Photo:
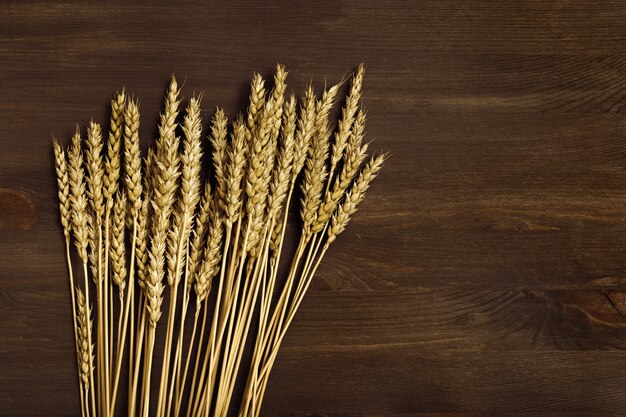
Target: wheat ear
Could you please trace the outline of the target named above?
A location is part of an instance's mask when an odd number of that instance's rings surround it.
[[[76,287],[77,300],[76,307],[77,311],[76,320],[78,324],[77,330],[78,332],[78,346],[79,370],[81,385],[84,391],[84,398],[88,400],[88,393],[90,389],[90,375],[93,371],[93,350],[90,343],[91,319],[91,310],[88,305],[88,301],[80,288]],[[85,403],[84,407],[85,415],[89,416],[89,408]]]
[[[111,106],[110,129],[107,146],[107,152],[105,162],[104,191],[104,197],[107,202],[112,202],[114,196],[118,189],[118,182],[120,175],[121,161],[120,157],[121,153],[121,147],[124,131],[124,118],[126,97],[123,89],[111,102]]]
[[[87,132],[86,149],[86,159],[88,175],[87,177],[88,193],[91,207],[97,219],[101,220],[104,214],[103,185],[104,170],[102,153],[103,147],[102,131],[99,124],[91,121],[88,126]]]
[[[311,139],[315,131],[316,109],[316,98],[312,86],[308,85],[303,101],[300,107],[300,115],[298,119],[298,124],[295,136],[294,155],[292,181],[293,183],[304,166],[308,155]]]
[[[57,140],[53,138],[53,143],[55,158],[55,166],[57,177],[58,190],[59,206],[64,235],[67,243],[69,243],[71,234],[71,212],[70,189],[68,167],[65,152]]]
[[[387,156],[386,154],[381,154],[370,160],[365,166],[355,181],[350,190],[346,195],[342,204],[340,204],[331,220],[331,224],[328,230],[327,240],[324,248],[326,248],[336,239],[338,235],[344,231],[351,217],[357,210],[358,204],[365,198],[365,193],[374,179],[378,174]]]
[[[190,243],[190,251],[187,265],[189,277],[188,284],[190,288],[194,284],[200,263],[203,251],[206,241],[206,233],[208,229],[209,216],[212,211],[212,207],[214,203],[213,197],[211,191],[211,185],[208,179],[205,184],[197,215],[195,219],[195,229],[192,231]]]
[[[124,115],[125,124],[124,135],[124,163],[125,173],[124,180],[126,187],[127,198],[129,205],[128,217],[130,218],[131,222],[138,217],[142,205],[141,198],[143,187],[141,169],[141,156],[139,134],[140,121],[139,106],[136,101],[131,100],[127,104]]]
[[[332,149],[330,175],[331,178],[337,164],[341,158],[351,132],[351,126],[355,120],[355,116],[357,112],[361,95],[363,79],[365,70],[363,64],[360,64],[352,80],[349,93],[346,99],[346,103],[342,110],[342,117],[339,122]]]
[[[272,104],[272,108],[276,110],[272,113],[271,126],[271,134],[273,139],[276,139],[279,133],[281,126],[281,119],[283,114],[284,96],[287,86],[285,82],[288,74],[283,65],[277,63],[274,78],[274,86],[271,93],[270,100]]]
[[[88,226],[87,204],[85,181],[85,175],[83,165],[83,157],[81,149],[81,140],[78,128],[72,138],[72,143],[68,153],[69,167],[69,180],[71,192],[70,199],[72,211],[71,212],[72,230],[74,234],[76,248],[81,259],[84,263],[88,262],[88,258],[87,251],[89,239]]]
[[[196,301],[198,305],[204,301],[210,292],[212,279],[218,274],[221,260],[221,252],[223,237],[223,223],[220,216],[214,215],[209,228],[209,232],[207,238],[207,242],[200,267],[194,287],[197,297]]]
[[[335,210],[340,200],[358,172],[360,167],[366,156],[368,145],[361,145],[364,136],[365,116],[363,112],[359,112],[350,133],[350,137],[346,146],[343,161],[343,165],[339,174],[332,187],[326,192],[324,200],[320,206],[318,212],[317,217],[313,225],[312,230],[315,234],[323,229]]]
[[[252,135],[255,129],[256,123],[260,116],[265,103],[265,83],[262,77],[258,73],[254,73],[251,83],[251,90],[249,98],[250,103],[249,103],[247,115],[247,123],[248,135]],[[252,136],[248,136],[249,140]]]
[[[218,108],[212,119],[211,126],[210,142],[213,152],[212,151],[213,171],[215,176],[217,200],[220,208],[223,210],[226,205],[226,182],[225,165],[227,157],[227,128],[228,120],[222,110]]]
[[[247,148],[245,139],[246,129],[241,116],[233,123],[233,129],[231,145],[228,154],[227,179],[226,193],[227,201],[225,212],[225,220],[227,227],[231,227],[238,219],[241,211],[242,203],[242,183],[246,162]]]
[[[333,104],[338,88],[337,84],[324,92],[322,97],[316,104],[315,132],[313,135],[309,152],[304,171],[304,178],[302,186],[302,200],[301,215],[303,223],[303,236],[307,239],[311,236],[313,223],[314,223],[328,173],[326,163],[329,153],[329,138],[330,134],[329,129],[328,115]]]
[[[270,248],[272,252],[272,256],[277,255],[279,243],[278,241],[282,231],[282,223],[278,219],[290,185],[292,181],[295,143],[294,138],[296,119],[296,100],[293,94],[285,105],[281,137],[281,142],[277,162],[270,187],[269,200],[268,204],[269,208],[269,217],[276,219],[275,225],[271,233],[270,242]]]
[[[247,244],[246,251],[250,251],[254,257],[256,248],[260,240],[260,235],[264,222],[265,209],[267,205],[267,197],[275,152],[275,142],[272,138],[273,121],[275,110],[272,101],[268,101],[263,109],[262,115],[259,119],[253,140],[250,144],[250,154],[246,187],[247,198],[246,203],[246,213],[248,217],[247,235]]]
[[[113,215],[112,219],[110,256],[112,267],[112,280],[119,288],[120,298],[123,302],[124,290],[126,286],[126,277],[127,273],[126,266],[125,244],[124,240],[125,232],[126,198],[124,194],[118,193],[115,197],[113,208]]]

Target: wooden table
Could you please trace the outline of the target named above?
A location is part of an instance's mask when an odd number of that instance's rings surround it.
[[[341,236],[323,264],[279,355],[264,407],[266,415],[487,416],[626,416],[626,203],[626,135],[624,131],[626,96],[626,9],[623,2],[473,1],[455,0],[407,2],[305,2],[211,4],[198,1],[172,6],[168,0],[143,6],[124,2],[2,2],[0,15],[0,415],[74,415],[78,414],[69,296],[52,161],[51,132],[67,143],[76,123],[107,120],[107,104],[113,92],[122,87],[142,100],[142,141],[154,136],[162,94],[172,71],[185,82],[184,96],[203,90],[206,116],[218,104],[231,116],[244,107],[253,70],[270,77],[276,61],[288,65],[290,89],[299,94],[310,79],[319,90],[365,62],[367,71],[363,101],[368,111],[368,138],[373,149],[393,154],[346,233]]]

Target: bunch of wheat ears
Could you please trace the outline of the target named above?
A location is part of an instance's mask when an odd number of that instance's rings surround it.
[[[220,108],[213,114],[207,141],[203,139],[200,105],[202,96],[190,98],[179,126],[180,87],[172,77],[158,127],[158,139],[143,158],[139,146],[139,102],[121,91],[112,99],[110,126],[106,142],[100,124],[89,122],[84,141],[78,128],[67,150],[54,140],[55,160],[71,292],[82,416],[112,416],[116,410],[121,377],[128,380],[127,414],[132,417],[150,415],[225,416],[231,407],[234,386],[239,377],[245,385],[239,409],[240,417],[258,416],[270,374],[283,338],[327,249],[346,226],[384,162],[385,154],[367,160],[367,144],[363,143],[366,115],[360,107],[363,66],[353,74],[336,130],[328,118],[342,83],[325,89],[319,98],[309,84],[298,108],[295,96],[285,97],[287,71],[278,64],[270,92],[259,74],[253,76],[247,114],[238,114],[231,126]],[[299,242],[287,261],[280,263],[284,239],[293,192],[300,196]],[[72,240],[82,265],[83,282],[75,280],[70,251]],[[201,173],[204,141],[211,152],[209,174]],[[155,348],[157,329],[165,332],[163,348]],[[246,377],[238,374],[244,356],[249,370]],[[161,320],[164,300],[168,299],[167,320]],[[158,398],[150,398],[152,386],[158,387]],[[247,337],[253,340],[244,355]]]

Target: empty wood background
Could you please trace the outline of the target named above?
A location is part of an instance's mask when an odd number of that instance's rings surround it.
[[[144,143],[153,135],[164,89],[172,72],[185,81],[184,96],[204,90],[205,116],[218,104],[231,116],[244,106],[253,69],[269,77],[277,61],[288,66],[290,89],[299,94],[311,78],[319,89],[365,62],[367,71],[363,101],[369,112],[368,135],[373,149],[391,152],[391,158],[350,226],[327,257],[286,340],[270,382],[264,409],[265,415],[392,416],[467,417],[471,416],[546,417],[626,415],[626,49],[626,8],[623,1],[402,1],[255,3],[162,2],[8,1],[0,2],[0,415],[74,415],[78,414],[68,285],[53,173],[51,132],[67,142],[77,123],[107,120],[107,104],[113,92],[123,86],[141,99]]]

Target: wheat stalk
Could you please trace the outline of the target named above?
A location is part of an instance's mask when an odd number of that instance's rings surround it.
[[[177,187],[177,181],[180,174],[179,170],[178,139],[175,134],[176,120],[178,113],[178,98],[179,90],[175,78],[172,78],[166,100],[165,109],[161,116],[161,121],[159,127],[160,136],[157,142],[156,158],[155,162],[159,169],[153,180],[154,184],[152,191],[152,204],[155,214],[152,225],[152,236],[146,285],[146,296],[148,300],[148,309],[151,328],[155,327],[161,316],[161,306],[163,299],[163,286],[166,244],[166,240],[170,224],[170,217]]]
[[[128,412],[129,416],[134,416],[135,411],[134,404],[138,380],[138,370],[141,357],[145,324],[145,317],[144,294],[146,289],[147,271],[149,261],[148,242],[149,188],[150,184],[148,175],[152,167],[154,154],[151,148],[147,154],[144,169],[145,174],[142,179],[142,161],[139,143],[139,102],[131,100],[124,114],[125,123],[124,140],[124,158],[126,174],[125,178],[126,190],[130,204],[128,215],[128,223],[132,224],[131,251],[131,279],[134,275],[135,264],[138,285],[142,291],[139,297],[139,308],[136,320],[133,307],[134,297],[134,281],[131,282],[125,315],[130,317],[129,344],[129,391]],[[135,338],[135,320],[138,325],[138,333]],[[112,409],[116,406],[113,400]],[[119,348],[123,350],[123,342]]]
[[[174,225],[173,230],[178,230],[179,234],[176,246],[175,263],[169,265],[169,285],[177,287],[179,283],[186,259],[192,226],[192,220],[200,197],[200,172],[202,152],[201,147],[202,122],[200,114],[200,98],[193,97],[189,102],[182,128],[184,135],[183,151],[181,157],[181,194],[178,202],[177,215],[174,220],[179,223]],[[182,347],[189,293],[188,271],[185,267],[185,279],[183,291],[182,310],[180,317],[179,335],[177,340],[172,374],[175,374],[171,379],[166,412],[169,416],[173,401],[174,384],[179,377],[182,358]],[[166,372],[163,388],[167,388],[168,376],[170,374]],[[173,294],[171,303],[175,305],[176,299]],[[164,401],[162,414],[164,415],[165,402]],[[172,314],[171,321],[175,318]]]
[[[82,261],[83,266],[85,293],[85,298],[89,300],[88,257],[87,250],[89,242],[87,204],[85,181],[85,174],[83,164],[84,160],[81,148],[81,138],[77,127],[75,134],[72,136],[72,142],[68,152],[69,170],[68,174],[70,187],[71,223],[71,228],[74,234],[75,244],[78,254]],[[85,403],[91,402],[91,410],[92,416],[96,414],[95,388],[94,384],[93,367],[93,361],[89,366],[89,379],[90,383],[87,390],[89,395],[85,395]],[[86,325],[87,329],[88,343],[91,350],[91,325],[88,321]],[[92,361],[92,354],[89,354],[89,360]]]
[[[180,101],[178,97],[180,91],[174,77],[172,77],[159,128],[159,138],[156,144],[156,157],[159,170],[154,178],[153,203],[154,209],[157,214],[153,226],[152,244],[149,267],[150,273],[147,286],[148,310],[150,314],[150,331],[152,335],[149,350],[153,351],[155,329],[157,323],[161,316],[161,305],[163,301],[163,292],[165,288],[163,281],[166,275],[164,269],[168,235],[172,233],[176,234],[178,230],[169,230],[172,224],[170,215],[173,211],[180,173],[180,160],[179,149],[180,141],[175,132],[177,125],[176,121]],[[169,347],[171,343],[173,328],[173,318],[176,297],[176,293],[172,292],[166,332],[166,351],[163,361],[157,411],[157,416],[161,413],[164,391],[166,370],[169,365]],[[150,363],[144,380],[150,382]],[[145,400],[144,414],[148,413],[149,401]],[[175,261],[170,260],[172,253],[170,250],[168,264]],[[175,281],[172,277],[168,277],[168,283]],[[145,391],[147,398],[149,398],[149,391]],[[173,226],[177,228],[176,221]]]
[[[70,182],[66,155],[64,150],[57,140],[53,137],[53,145],[55,157],[55,167],[57,178],[59,205],[60,217],[66,244],[66,260],[68,268],[69,281],[71,293],[72,312],[75,342],[77,353],[79,353],[79,345],[80,341],[76,310],[76,302],[74,278],[70,252],[71,238],[72,207],[71,200]],[[80,391],[83,414],[89,410],[85,408],[82,388]],[[79,375],[79,380],[83,377],[81,373],[81,362],[79,357],[78,363]]]

